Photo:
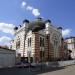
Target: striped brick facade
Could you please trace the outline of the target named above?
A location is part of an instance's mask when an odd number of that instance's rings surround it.
[[[22,29],[19,28],[19,29],[15,31],[15,36],[16,36],[14,40],[13,48],[16,50],[16,43],[19,35],[20,39],[20,49],[21,57],[25,57],[28,58],[28,51],[30,51],[31,52],[30,57],[32,57],[34,62],[38,62],[37,61],[39,62],[41,59],[41,51],[45,52],[44,53],[44,55],[42,59],[45,59],[42,61],[49,61],[56,60],[62,57],[63,57],[63,49],[60,48],[62,48],[61,43],[61,39],[62,35],[61,30],[62,32],[61,28],[56,28],[52,26],[50,21],[48,19],[47,23],[43,23],[45,22],[41,20],[36,21],[38,22],[35,21],[34,23],[29,23],[25,23],[25,27],[20,28]],[[44,37],[44,46],[40,46],[40,36],[43,40]],[[28,46],[28,39],[31,38],[31,46]],[[27,29],[28,25],[29,24],[30,26],[29,25],[30,29],[29,27],[30,30]],[[57,42],[57,46],[55,45]]]
[[[62,44],[62,45],[58,47],[61,49],[60,52],[60,58],[62,59],[64,56],[64,40],[61,40]]]
[[[60,49],[60,58],[63,59],[68,59],[68,55],[67,44],[68,43],[64,42],[64,39],[61,39],[61,46],[59,47]]]
[[[32,49],[31,56],[33,58],[34,62],[40,61],[40,41],[39,40],[40,40],[40,36],[38,32],[32,32],[31,36],[32,35],[31,39],[32,38],[32,46],[31,49]],[[46,52],[44,53],[44,59],[45,61],[51,61],[57,59],[57,58],[54,58],[54,49],[52,43],[50,42],[50,35],[49,34],[48,35],[45,35],[44,39],[45,39],[44,51]],[[21,52],[22,56],[23,57],[23,53],[24,53],[24,57],[27,57],[27,50],[28,50],[28,48],[27,45],[29,44],[27,43],[27,38],[25,43],[25,49],[24,49],[24,37],[21,37],[21,40],[20,41],[21,41],[21,44],[20,44],[20,52]],[[59,47],[60,49],[59,50],[60,50],[60,53],[59,53],[60,55],[59,55],[61,59],[64,55],[63,55],[63,51],[64,51],[64,45],[62,41],[62,46],[61,47]],[[16,48],[16,43],[15,44],[14,46]],[[15,41],[16,42],[16,41]],[[24,52],[23,52],[24,51]]]
[[[50,39],[49,41],[50,37],[51,36],[47,35],[45,37],[45,61],[49,61],[50,57]]]
[[[45,37],[45,41],[44,52],[44,61],[54,61],[56,59],[58,58],[54,58],[54,50],[53,46],[50,42],[50,35],[46,35]],[[39,38],[40,36],[38,32],[36,32],[32,34],[35,34],[35,39],[34,37],[35,41],[35,47],[34,45],[35,49],[34,47],[35,52],[34,55],[35,61],[40,61],[41,60],[40,55],[40,45]]]
[[[35,49],[34,47],[35,51],[34,55],[35,61],[36,62],[40,60],[40,47],[39,36],[38,32],[34,32],[33,34],[35,34],[35,39],[34,37],[35,41],[35,47],[34,45]]]
[[[50,42],[50,60],[54,60],[54,49],[52,44]]]

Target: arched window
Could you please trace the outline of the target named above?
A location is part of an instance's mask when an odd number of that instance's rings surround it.
[[[60,40],[58,36],[59,35],[54,34],[52,37],[53,45],[56,47],[58,47],[59,41]]]
[[[32,37],[28,38],[28,47],[31,47],[31,38]]]
[[[40,47],[44,47],[44,38],[42,37],[40,37]]]
[[[30,38],[30,47],[31,45],[31,36]]]
[[[42,38],[40,36],[40,46],[42,46]]]
[[[58,43],[58,42],[55,38],[54,42],[54,46],[57,47]]]
[[[42,40],[42,45],[44,48],[44,37]]]
[[[28,39],[28,48],[29,46],[29,37]]]
[[[19,36],[16,42],[16,49],[20,49],[20,39]]]

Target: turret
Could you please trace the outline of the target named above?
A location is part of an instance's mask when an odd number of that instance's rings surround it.
[[[18,27],[14,27],[15,32],[17,29],[18,31]]]
[[[50,27],[51,23],[51,20],[46,20],[45,22],[46,28]]]
[[[58,27],[57,29],[58,29],[61,34],[62,34],[62,27]]]
[[[23,26],[27,28],[28,28],[29,20],[25,19],[24,21],[23,19]]]
[[[46,34],[49,34],[50,33],[49,29],[50,31],[51,21],[52,20],[46,20],[45,23],[46,30]]]
[[[18,28],[21,28],[22,26],[20,24]]]

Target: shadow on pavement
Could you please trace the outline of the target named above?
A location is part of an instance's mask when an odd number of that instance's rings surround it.
[[[66,67],[53,67],[55,68],[51,67],[36,67],[34,68],[29,68],[31,69],[27,68],[10,68],[0,69],[0,75],[36,75],[49,72],[60,70],[64,69]]]

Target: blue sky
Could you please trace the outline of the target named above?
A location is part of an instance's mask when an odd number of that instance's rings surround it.
[[[75,26],[75,0],[0,0],[0,45],[10,44],[9,43],[9,41],[14,37],[13,32],[14,25],[15,26],[20,26],[18,25],[23,23],[21,22],[25,19],[33,20],[38,16],[46,18],[44,19],[49,19],[53,21],[51,22],[55,25],[53,26],[62,26],[63,28],[63,35],[64,37],[71,36],[75,36],[75,28],[74,30]]]

